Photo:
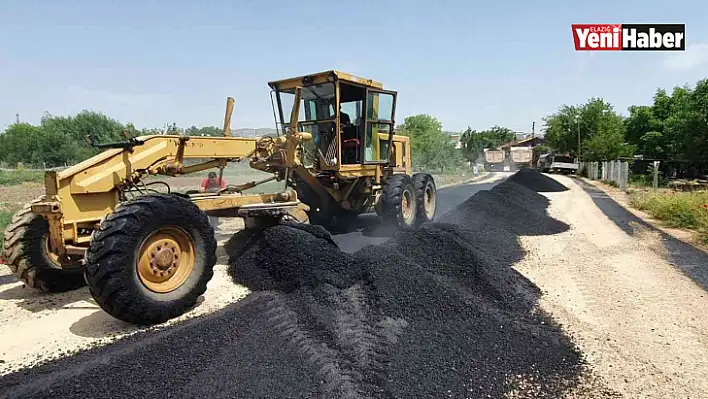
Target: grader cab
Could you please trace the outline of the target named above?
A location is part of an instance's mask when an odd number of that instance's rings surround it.
[[[100,144],[90,137],[87,141],[104,151],[64,171],[45,173],[46,194],[19,210],[6,230],[2,256],[16,275],[30,287],[49,292],[67,291],[87,284],[91,294],[102,309],[118,319],[137,324],[157,324],[180,315],[196,304],[197,298],[204,293],[216,262],[216,239],[207,215],[214,214],[244,218],[246,229],[261,230],[285,220],[328,225],[334,220],[342,221],[373,209],[386,221],[404,229],[413,229],[434,218],[436,190],[432,176],[422,173],[411,175],[409,138],[393,135],[396,92],[382,90],[382,84],[333,71],[270,83],[277,106],[278,137],[247,138],[231,137],[230,122],[234,101],[228,98],[224,126],[224,137],[165,135],[129,137],[124,142]],[[147,182],[147,177],[157,175],[178,176],[215,168],[247,160],[252,168],[272,174],[268,179],[225,188],[209,193],[172,192],[167,180]],[[248,194],[244,191],[271,180],[285,181],[284,190],[274,193]]]
[[[436,187],[432,176],[426,173],[411,174],[411,154],[409,137],[394,134],[395,118],[396,92],[383,89],[382,83],[337,71],[329,71],[306,76],[270,82],[273,101],[277,103],[276,122],[283,131],[295,121],[285,119],[293,109],[298,109],[297,131],[312,134],[313,140],[303,144],[304,161],[296,173],[294,183],[300,197],[310,208],[308,212],[311,223],[329,225],[336,219],[345,222],[355,215],[373,210],[387,222],[392,222],[403,228],[417,228],[421,223],[433,220],[435,212]],[[298,104],[294,104],[294,92],[299,86],[303,92]]]

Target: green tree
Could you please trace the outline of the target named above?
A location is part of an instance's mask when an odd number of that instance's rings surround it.
[[[697,82],[693,89],[688,86],[674,87],[670,95],[665,89],[657,89],[651,106],[635,106],[629,107],[629,117],[625,120],[626,134],[626,142],[636,146],[638,152],[648,158],[671,159],[685,159],[691,161],[701,161],[707,159],[708,149],[708,80],[704,79]]]
[[[34,157],[35,158],[42,154],[37,154],[39,147],[41,128],[27,123],[19,123],[8,126],[0,136],[0,160],[10,165],[15,165],[19,162],[31,163]]]
[[[543,118],[545,137],[551,147],[561,153],[570,153],[576,156],[578,147],[577,134],[580,115],[579,107],[567,105],[562,105],[554,115]]]
[[[203,136],[220,137],[224,135],[223,128],[219,128],[214,126],[209,126],[199,127],[192,125],[191,127],[185,130],[185,133],[190,136]]]
[[[661,132],[663,128],[661,120],[655,117],[653,107],[649,106],[630,106],[628,109],[629,115],[625,120],[625,128],[626,132],[625,136],[628,142],[638,143],[644,134],[651,131]]]
[[[410,116],[405,118],[404,122],[399,126],[396,133],[410,137],[413,163],[415,167],[434,170],[442,172],[459,167],[463,161],[462,155],[455,147],[451,140],[449,135],[443,132],[442,125],[438,119],[430,115],[424,114]]]
[[[10,125],[4,132],[0,133],[0,161],[12,165],[20,162],[37,167],[45,165],[49,167],[62,166],[66,164],[74,164],[97,154],[99,150],[88,145],[85,140],[85,136],[95,136],[99,142],[112,142],[125,140],[122,133],[126,132],[132,136],[171,134],[184,134],[203,136],[223,136],[223,129],[213,126],[192,126],[184,131],[174,123],[164,125],[160,128],[150,128],[138,129],[131,122],[124,125],[100,112],[82,111],[73,116],[56,116],[46,113],[38,126],[24,123]]]
[[[544,119],[545,136],[551,147],[561,153],[569,153],[574,156],[582,155],[582,159],[597,161],[613,159],[634,155],[634,146],[625,144],[625,124],[622,116],[616,113],[611,104],[600,98],[591,98],[587,103],[575,106],[562,105],[556,113]]]
[[[97,154],[100,150],[90,147],[85,141],[85,136],[95,136],[99,142],[110,142],[122,140],[121,132],[125,129],[124,125],[100,112],[82,111],[74,116],[58,117],[49,115],[42,118],[40,126],[44,143],[51,148],[44,151],[47,165],[57,166],[79,162],[93,155]]]
[[[442,131],[442,124],[433,116],[425,114],[420,114],[406,117],[403,123],[399,126],[398,133],[410,137],[412,150],[414,156],[421,157],[430,147],[436,136],[440,136],[444,134]]]

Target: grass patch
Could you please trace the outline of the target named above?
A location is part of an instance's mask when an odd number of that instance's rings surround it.
[[[0,171],[0,185],[7,186],[18,185],[24,182],[42,182],[44,178],[44,171]]]
[[[704,243],[708,243],[708,192],[662,192],[660,193],[639,191],[632,194],[631,199],[631,204],[634,208],[648,212],[653,217],[664,222],[667,226],[692,229],[698,231]]]
[[[634,174],[630,176],[628,183],[631,186],[648,188],[653,186],[653,175],[638,175]],[[658,187],[667,187],[669,181],[663,175],[659,175],[658,180]]]

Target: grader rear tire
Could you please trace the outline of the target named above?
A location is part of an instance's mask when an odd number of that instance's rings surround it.
[[[416,188],[417,210],[417,221],[418,225],[422,225],[424,223],[434,221],[436,210],[436,203],[437,197],[436,186],[433,177],[427,173],[418,173],[413,175],[413,180]]]
[[[15,275],[29,287],[46,292],[54,293],[70,291],[84,286],[83,270],[78,261],[74,264],[68,265],[73,267],[63,269],[58,257],[50,253],[48,243],[48,223],[41,215],[33,214],[30,209],[31,202],[14,215],[4,234],[4,241],[2,255]]]
[[[388,177],[384,183],[380,200],[380,215],[385,223],[391,223],[396,225],[403,230],[412,230],[417,228],[417,206],[415,185],[411,177],[405,174],[396,174]]]
[[[168,193],[142,196],[117,207],[115,212],[105,218],[93,236],[89,248],[85,275],[91,294],[102,309],[116,318],[133,324],[144,325],[158,324],[181,315],[196,304],[198,297],[206,291],[207,284],[213,276],[213,267],[216,262],[216,242],[213,229],[205,213],[189,200]]]

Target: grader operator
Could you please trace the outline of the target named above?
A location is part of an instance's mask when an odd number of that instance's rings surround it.
[[[409,137],[394,135],[395,92],[385,91],[380,83],[336,71],[330,71],[292,79],[270,82],[279,137],[246,138],[232,137],[229,129],[234,99],[228,98],[224,126],[224,137],[194,137],[174,135],[129,136],[125,142],[98,144],[91,138],[91,144],[105,151],[61,172],[46,171],[45,180],[46,194],[19,210],[6,230],[2,255],[14,273],[30,287],[49,292],[72,290],[86,284],[99,306],[114,317],[135,324],[157,324],[180,315],[196,304],[197,298],[205,292],[216,262],[216,240],[207,215],[243,217],[246,229],[262,229],[285,220],[326,225],[374,209],[384,221],[405,229],[414,229],[435,216],[436,187],[431,176],[422,172],[412,176]],[[224,166],[247,159],[252,168],[273,174],[272,178],[237,186],[229,185],[214,192],[171,193],[167,181],[145,182],[150,175],[178,176]],[[285,181],[282,193],[244,194],[244,190],[272,180]],[[166,194],[153,189],[159,185],[167,189]],[[193,165],[187,161],[206,160]]]

